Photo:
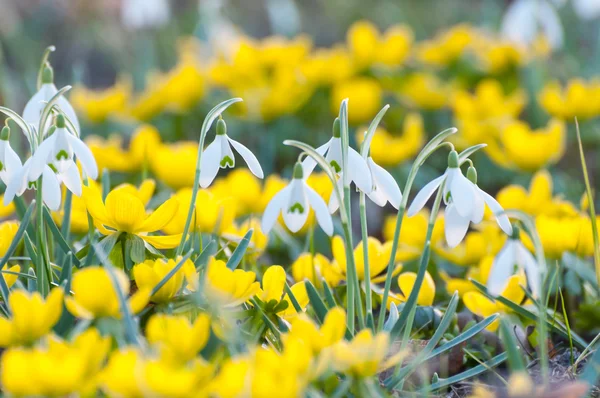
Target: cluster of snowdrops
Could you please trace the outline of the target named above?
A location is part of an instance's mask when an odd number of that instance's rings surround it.
[[[17,396],[49,396],[106,394],[124,396],[299,396],[307,393],[381,396],[394,389],[436,390],[446,386],[438,376],[419,382],[404,383],[422,361],[458,345],[485,329],[493,332],[503,325],[497,313],[510,313],[512,307],[493,299],[499,297],[543,314],[547,275],[546,256],[557,258],[568,252],[585,263],[593,253],[592,223],[585,210],[554,196],[549,173],[536,173],[529,190],[509,185],[494,198],[477,186],[477,169],[470,156],[486,145],[477,143],[457,152],[455,127],[443,131],[415,151],[416,157],[406,181],[398,181],[381,164],[370,148],[380,139],[378,125],[389,106],[378,111],[370,125],[358,131],[358,148],[350,146],[348,100],[343,98],[329,138],[317,148],[290,139],[283,143],[298,150],[289,178],[265,174],[256,156],[229,131],[223,114],[229,106],[243,103],[238,97],[221,103],[206,114],[193,155],[163,156],[160,135],[151,125],[140,126],[127,149],[117,146],[93,150],[82,140],[78,115],[66,97],[69,86],[57,90],[47,52],[38,77],[38,90],[21,113],[0,107],[7,119],[0,135],[0,177],[6,186],[1,213],[12,220],[0,224],[0,248],[2,257],[0,341],[2,348],[0,379],[2,392]],[[435,305],[447,308],[427,346],[415,353],[407,347],[417,309]],[[368,235],[367,206],[394,207],[396,214],[385,222],[383,242]],[[415,193],[410,191],[420,168],[431,157],[447,159],[447,168]],[[476,316],[468,328],[460,329],[453,318],[460,301]],[[30,155],[25,161],[9,144],[16,133],[25,135]],[[111,184],[112,172],[138,170],[135,183]],[[314,251],[314,240],[320,234],[329,242],[331,256]],[[432,265],[431,256],[462,267],[451,272]],[[294,255],[279,266],[274,260],[284,250]],[[183,158],[195,164],[190,173],[178,167]],[[509,314],[512,323],[537,323]],[[544,342],[546,322],[542,319],[538,333]],[[488,366],[493,366],[507,359],[500,354]],[[358,201],[359,217],[352,217],[354,201]],[[354,231],[360,231],[362,240],[355,243]],[[573,231],[565,237],[566,224]]]

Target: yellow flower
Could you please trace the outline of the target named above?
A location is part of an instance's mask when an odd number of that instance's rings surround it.
[[[235,200],[237,209],[240,216],[255,213],[260,213],[262,210],[259,205],[259,199],[261,195],[261,185],[258,178],[251,173],[248,169],[242,168],[237,168],[232,171],[224,178],[217,179],[211,187],[211,191],[220,197],[231,197]]]
[[[425,134],[422,117],[417,113],[411,113],[406,116],[403,126],[403,134],[400,136],[393,135],[380,126],[372,138],[370,149],[370,155],[377,164],[383,166],[395,166],[415,156],[419,151],[424,143]],[[365,128],[357,130],[356,137],[358,143],[363,144]]]
[[[320,283],[315,276],[315,271],[318,278],[323,278],[330,287],[336,287],[344,279],[344,275],[336,262],[330,262],[326,257],[319,253],[316,253],[314,257],[309,253],[303,253],[295,260],[291,267],[291,270],[294,280],[298,282],[302,281],[306,279],[312,282],[316,287]]]
[[[0,223],[0,257],[6,254],[10,245],[13,241],[19,227],[19,223],[14,221],[5,221]]]
[[[397,260],[406,262],[411,261],[420,257],[425,243],[425,239],[429,215],[427,211],[422,211],[411,217],[404,215],[401,228],[397,253]],[[386,241],[393,241],[394,234],[396,226],[396,216],[388,216],[385,220],[383,230],[383,236]]]
[[[430,73],[424,72],[416,72],[409,75],[401,85],[398,91],[398,95],[402,101],[411,107],[421,108],[427,110],[436,110],[444,107],[448,103],[448,99],[450,95],[450,87],[444,83],[436,76]]]
[[[457,290],[459,294],[459,297],[463,297],[466,292],[473,291],[477,291],[477,289],[471,280],[477,281],[485,285],[487,281],[490,271],[494,261],[494,255],[488,255],[481,259],[477,266],[473,266],[469,268],[464,278],[450,278],[446,273],[441,273],[442,278],[445,280],[447,293],[451,295]]]
[[[386,66],[400,66],[407,57],[409,53],[413,40],[413,34],[410,28],[401,25],[393,26],[382,37],[374,24],[367,21],[358,21],[351,26],[347,33],[347,44],[351,52],[355,63],[361,68],[367,68],[374,64],[382,64]]]
[[[526,171],[535,171],[548,165],[554,164],[560,160],[564,154],[566,139],[566,127],[564,123],[553,118],[546,127],[539,129],[532,130],[526,123],[519,121],[515,121],[506,125],[501,133],[499,145],[489,145],[488,152],[494,161],[502,166],[515,168]]]
[[[346,331],[346,314],[343,308],[335,307],[328,311],[323,323],[320,327],[309,317],[305,314],[301,314],[292,320],[290,330],[288,334],[284,336],[285,345],[291,339],[297,339],[302,341],[311,349],[314,354],[317,354],[327,347],[330,347],[343,339]]]
[[[406,301],[411,293],[417,277],[417,274],[413,272],[406,272],[399,275],[397,280],[400,291],[399,295],[391,292],[389,297],[390,301],[386,304],[389,309],[391,303],[399,304]],[[434,299],[436,290],[434,281],[430,274],[426,271],[422,286],[417,297],[417,304],[421,306],[432,306]]]
[[[333,86],[331,96],[331,110],[333,114],[337,115],[341,101],[347,97],[349,100],[348,117],[350,123],[354,124],[363,123],[372,119],[381,108],[381,104],[383,92],[381,86],[375,79],[367,77],[358,77],[337,83]]]
[[[263,253],[267,246],[269,236],[264,234],[261,229],[260,220],[255,218],[248,218],[239,225],[239,226],[234,223],[228,228],[224,230],[222,237],[228,239],[236,244],[238,244],[249,230],[253,228],[253,233],[246,254],[253,257],[258,257]]]
[[[144,395],[143,384],[143,378],[144,360],[141,354],[132,348],[125,348],[125,349],[113,351],[110,356],[107,364],[99,376],[100,385],[106,394],[114,396],[127,397],[141,397]]]
[[[176,267],[181,258],[175,259],[166,259],[147,260],[142,263],[135,265],[133,269],[133,274],[137,285],[140,290],[148,290],[152,291],[164,277]],[[182,287],[185,276],[195,274],[195,269],[194,264],[189,258],[176,273],[154,294],[150,297],[150,301],[157,303],[164,303],[169,301],[174,298]]]
[[[6,283],[9,288],[13,286],[16,282],[18,278],[17,272],[18,274],[21,270],[21,269],[20,265],[15,265],[8,267],[10,266],[6,263],[2,269],[2,276],[4,279]]]
[[[212,299],[217,301],[222,307],[236,307],[247,301],[255,295],[260,289],[260,284],[256,280],[256,276],[254,272],[239,269],[233,270],[228,269],[225,262],[212,258],[209,262],[206,278],[206,288],[208,296]]]
[[[336,371],[352,375],[359,378],[371,377],[382,371],[387,369],[397,364],[406,357],[406,353],[401,351],[388,357],[390,346],[389,335],[384,332],[373,335],[371,329],[364,329],[354,336],[354,338],[350,341],[341,340],[335,345],[331,347],[333,357],[332,364]]]
[[[287,307],[282,310],[278,311],[278,315],[286,319],[291,319],[295,317],[297,313],[287,293],[284,292],[287,276],[282,266],[274,265],[267,268],[263,275],[262,282],[262,288],[257,292],[256,296],[265,303],[273,301],[277,303],[283,302],[287,302]],[[300,307],[304,310],[309,302],[308,295],[306,291],[305,283],[302,281],[291,286],[290,288]]]
[[[444,239],[439,240],[436,244],[433,245],[433,250],[439,255],[445,259],[457,265],[466,266],[476,264],[485,256],[491,254],[496,254],[503,246],[507,236],[497,227],[496,221],[482,224],[479,229],[469,232],[461,243],[453,249],[447,247]],[[437,224],[440,229],[444,223],[443,217],[439,217]]]
[[[385,269],[386,270],[391,256],[392,242],[387,242],[383,244],[375,238],[369,236],[368,241],[368,254],[370,269],[370,274],[369,278],[372,283],[378,283],[384,281],[386,277]],[[333,256],[338,266],[344,275],[346,275],[346,257],[343,239],[338,234],[332,238],[332,250]],[[365,280],[364,267],[364,261],[363,242],[362,241],[355,247],[354,252],[353,251],[358,280]],[[393,271],[394,275],[400,272],[402,268],[402,263],[397,263]]]
[[[160,347],[164,356],[173,362],[186,362],[195,358],[206,344],[210,335],[210,318],[204,313],[197,316],[193,323],[185,316],[179,315],[154,314],[150,319],[146,327],[146,334],[149,342]]]
[[[322,86],[330,86],[336,82],[348,79],[354,74],[354,68],[353,61],[347,50],[341,46],[335,46],[331,48],[318,49],[310,54],[301,66],[302,73],[311,84]]]
[[[94,224],[102,234],[107,235],[123,232],[136,235],[151,245],[158,249],[172,248],[178,245],[181,239],[181,234],[161,236],[149,236],[148,233],[163,229],[175,216],[179,206],[177,198],[170,198],[149,215],[147,215],[143,201],[137,196],[125,189],[114,189],[107,196],[103,203],[99,190],[83,186],[83,197],[88,211],[94,220]]]
[[[459,24],[442,33],[437,35],[434,39],[423,42],[418,49],[418,58],[426,64],[438,67],[447,67],[451,65],[461,58],[478,33],[470,26],[465,24]]]
[[[53,288],[45,299],[37,292],[31,293],[21,290],[16,290],[11,293],[8,300],[8,306],[12,314],[10,319],[0,318],[0,346],[5,347],[10,345],[25,344],[31,343],[48,334],[52,328],[58,321],[62,312],[63,304],[63,291],[59,288]]]
[[[143,371],[144,381],[149,390],[145,395],[165,397],[179,397],[183,398],[193,396],[206,396],[203,390],[204,386],[210,381],[213,371],[213,366],[199,359],[184,365],[176,365],[159,359],[146,361]]]
[[[581,214],[571,215],[551,215],[541,214],[535,218],[535,226],[541,241],[546,256],[555,259],[560,259],[565,252],[569,252],[577,254],[583,257],[592,256],[594,252],[593,235],[591,220],[588,215]],[[524,235],[523,242],[528,248],[533,249],[533,245],[528,236]]]
[[[78,271],[73,275],[72,286],[73,297],[66,297],[65,302],[66,308],[74,315],[80,318],[87,319],[91,319],[105,317],[122,318],[120,304],[115,287],[108,272],[105,268],[97,266],[89,266]],[[147,287],[139,290],[129,298],[128,305],[133,313],[138,313],[145,307],[149,300],[150,296],[150,291]],[[125,297],[129,295],[130,285],[129,280],[125,273],[119,269],[113,267],[112,271],[116,276],[120,290]]]
[[[230,227],[233,223],[236,213],[235,199],[232,197],[221,197],[215,194],[210,190],[205,189],[198,191],[191,226],[192,230],[210,233],[219,233]],[[179,234],[178,237],[183,232],[188,214],[192,193],[192,188],[183,188],[174,195],[173,199],[178,201],[179,205],[175,214],[172,218],[161,230],[170,235]]]
[[[473,38],[472,49],[478,59],[482,69],[492,74],[500,74],[512,70],[517,67],[523,65],[527,60],[525,49],[506,39],[494,37],[484,34],[480,34]]]
[[[275,194],[276,194],[280,191],[286,186],[288,182],[276,174],[272,174],[266,177],[262,192],[260,197],[257,201],[258,208],[258,213],[262,213]],[[313,172],[309,178],[313,175],[319,174]]]
[[[543,88],[538,97],[539,102],[544,109],[552,116],[572,122],[575,117],[583,120],[595,117],[600,113],[600,81],[594,80],[587,82],[579,78],[569,81],[566,87],[562,88],[558,82],[550,82]]]
[[[99,123],[103,122],[110,117],[121,113],[125,110],[131,94],[132,86],[129,80],[123,79],[116,82],[113,86],[100,90],[90,89],[84,86],[76,86],[73,90],[70,97],[70,101],[74,108],[88,119],[91,123]]]
[[[496,313],[507,313],[511,311],[510,308],[498,302],[491,300],[478,291],[468,291],[463,296],[463,301],[466,307],[473,313],[482,317],[486,317]],[[501,295],[503,297],[519,305],[520,305],[526,295],[521,286],[526,286],[526,281],[525,274],[521,273],[511,276]],[[499,320],[496,320],[486,328],[491,331],[496,331],[499,325]]]
[[[150,167],[155,176],[170,187],[176,189],[193,186],[195,170],[197,161],[198,142],[180,141],[174,144],[165,144],[157,145],[150,159]]]
[[[15,207],[14,202],[11,202],[6,206],[3,205],[4,194],[0,195],[0,218],[4,218],[9,216],[13,214],[15,211]]]

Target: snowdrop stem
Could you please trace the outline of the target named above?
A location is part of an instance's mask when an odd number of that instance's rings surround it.
[[[49,263],[46,250],[47,250],[45,235],[43,211],[42,182],[42,178],[40,177],[37,182],[36,204],[37,206],[36,211],[37,217],[36,215],[37,223],[36,230],[37,260],[38,269],[36,269],[37,281],[37,290],[44,298],[49,293],[51,273],[48,272],[49,268]]]
[[[366,197],[365,193],[361,191],[360,194],[360,200],[359,204],[361,228],[363,249],[365,296],[366,319],[365,320],[366,326],[370,328],[374,328],[374,326],[371,286],[370,277],[370,268],[368,248],[368,234],[366,210]]]
[[[177,247],[176,254],[178,256],[182,255],[184,247],[189,231],[192,218],[195,208],[195,204],[199,187],[200,179],[200,168],[205,139],[208,132],[214,121],[232,104],[242,101],[242,98],[233,98],[222,102],[209,111],[203,122],[201,129],[198,148],[197,161],[195,171],[194,183],[189,207],[183,232],[179,246]]]

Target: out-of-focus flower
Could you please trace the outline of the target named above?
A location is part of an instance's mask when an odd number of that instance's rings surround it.
[[[438,67],[447,67],[451,65],[461,58],[472,42],[476,34],[475,30],[470,26],[465,24],[461,24],[453,27],[446,31],[439,34],[431,40],[421,43],[418,49],[418,56],[420,60],[426,64]]]
[[[82,85],[74,87],[71,97],[71,101],[75,109],[79,112],[84,115],[87,120],[93,123],[101,123],[112,117],[122,114],[127,107],[131,94],[132,86],[129,80],[124,79],[116,82],[113,86],[100,90],[90,89]]]
[[[236,203],[233,197],[221,197],[208,190],[199,190],[197,194],[191,226],[193,230],[210,233],[215,232],[221,232],[231,227],[236,215]],[[161,229],[166,233],[170,235],[179,234],[183,233],[192,195],[192,188],[184,188],[175,193],[174,198],[180,203],[173,218]]]
[[[138,397],[143,396],[142,379],[139,375],[143,370],[143,360],[141,354],[134,349],[128,347],[123,349],[112,352],[110,356],[107,364],[99,376],[99,383],[104,392],[125,397]]]
[[[136,30],[147,28],[155,28],[167,24],[170,18],[170,11],[169,2],[166,0],[122,0],[121,7],[121,15],[123,24],[127,29]]]
[[[330,347],[343,339],[346,331],[346,312],[340,307],[334,307],[328,311],[322,324],[319,328],[312,319],[304,314],[301,314],[291,321],[290,332],[284,336],[284,341],[295,340],[300,340],[306,343],[310,348],[313,353],[318,354],[325,348]]]
[[[274,265],[267,268],[263,275],[262,282],[262,287],[255,296],[268,305],[271,301],[275,302],[274,308],[277,314],[285,319],[291,319],[299,315],[287,293],[284,294],[287,275],[285,271],[281,266]],[[302,310],[305,309],[309,302],[309,300],[304,281],[301,281],[289,287]],[[280,305],[285,302],[288,305]]]
[[[97,266],[89,266],[73,274],[72,287],[73,296],[65,297],[65,304],[70,313],[80,318],[87,319],[92,319],[104,317],[112,317],[118,319],[122,317],[122,313],[116,288],[108,272],[105,268]],[[151,291],[150,288],[143,288],[134,293],[128,300],[128,305],[133,313],[138,313],[145,307],[149,300]],[[129,279],[125,273],[119,269],[113,268],[111,271],[115,276],[122,294],[127,298],[130,288],[130,284]]]
[[[157,178],[172,188],[177,189],[187,187],[192,187],[194,183],[194,175],[197,161],[198,143],[189,141],[180,141],[174,144],[163,144],[156,147],[152,157],[150,157],[150,164],[152,171]],[[169,164],[169,168],[164,166]]]
[[[370,154],[375,162],[383,166],[395,166],[415,156],[423,145],[425,134],[422,117],[417,113],[410,113],[405,118],[402,131],[402,135],[397,136],[380,127],[377,130],[372,139],[370,149]],[[357,143],[361,144],[364,139],[363,129],[359,129],[356,134]]]
[[[232,197],[236,203],[237,214],[241,216],[252,213],[261,213],[263,209],[261,208],[259,199],[262,193],[261,184],[258,178],[251,173],[248,169],[242,168],[238,168],[233,170],[224,177],[215,180],[211,187],[211,191],[220,197]]]
[[[510,4],[503,18],[501,29],[503,35],[508,39],[522,45],[530,46],[541,34],[547,39],[552,49],[558,49],[563,46],[564,36],[563,28],[558,15],[551,1],[545,0],[518,0]]]
[[[299,282],[307,279],[314,285],[318,286],[322,277],[330,287],[336,287],[344,278],[344,274],[341,270],[337,262],[331,262],[326,257],[319,253],[317,253],[313,256],[309,253],[303,253],[294,261],[291,267],[292,275],[295,281]]]
[[[571,122],[576,116],[579,120],[583,120],[596,117],[600,114],[600,81],[596,80],[592,80],[587,82],[578,78],[569,81],[567,85],[563,87],[557,82],[551,82],[545,85],[538,97],[540,105],[552,116]]]
[[[341,81],[335,84],[332,89],[330,102],[332,114],[337,115],[341,101],[347,98],[349,99],[348,106],[348,119],[351,124],[357,124],[366,122],[374,117],[381,107],[383,91],[379,82],[373,78],[367,77],[356,77],[347,80]]]
[[[354,61],[359,68],[367,68],[374,64],[380,64],[385,66],[396,67],[401,65],[407,57],[411,48],[413,40],[413,33],[407,26],[397,25],[390,28],[381,36],[375,25],[368,21],[358,21],[351,26],[348,30],[346,40]]]
[[[5,221],[0,223],[0,256],[4,256],[6,253],[16,234],[19,227],[19,223],[14,221]]]
[[[491,254],[496,254],[504,244],[506,237],[496,225],[488,222],[483,222],[481,227],[468,233],[465,238],[460,244],[453,248],[449,248],[440,241],[433,245],[433,250],[439,255],[445,259],[455,264],[462,266],[467,266],[476,264],[485,256]],[[445,223],[445,218],[440,216],[436,223],[440,229]]]
[[[4,205],[3,202],[3,196],[5,195],[0,195],[0,218],[4,218],[9,216],[13,214],[15,212],[16,208],[14,202],[10,202],[8,205]]]
[[[345,48],[338,46],[338,47],[318,49],[310,54],[307,58],[301,65],[301,69],[307,80],[315,85],[322,86],[330,86],[336,82],[349,79],[354,74],[354,67],[352,58]]]
[[[148,260],[134,266],[133,271],[133,275],[137,285],[140,290],[148,290],[152,291],[164,277],[172,271],[177,265],[180,259],[165,259]],[[174,298],[183,286],[185,276],[190,275],[195,273],[194,263],[189,259],[184,262],[180,269],[154,294],[150,297],[150,301],[157,303],[162,303],[167,302]]]
[[[267,246],[269,235],[262,233],[260,222],[257,218],[249,218],[238,225],[235,223],[231,224],[228,228],[223,231],[222,236],[237,245],[243,238],[250,229],[253,229],[253,233],[249,244],[245,254],[256,257],[263,253]]]
[[[408,262],[420,257],[425,242],[425,238],[428,222],[428,213],[424,210],[411,217],[407,215],[403,217],[399,240],[397,251],[397,260]],[[394,237],[394,233],[396,225],[396,216],[390,216],[386,218],[383,229],[383,235],[386,241],[392,241]],[[436,222],[436,226],[432,238],[436,236],[435,231],[440,227],[436,227],[440,224]]]
[[[30,344],[49,333],[53,327],[58,321],[62,312],[63,304],[63,290],[59,288],[53,288],[45,299],[37,292],[31,293],[21,290],[16,290],[11,293],[8,300],[8,306],[11,312],[11,318],[0,318],[0,347],[6,347],[12,345]]]
[[[159,249],[172,248],[178,245],[181,239],[181,235],[150,236],[148,233],[163,229],[176,215],[179,204],[177,198],[170,198],[149,215],[146,213],[144,202],[137,196],[123,189],[113,189],[103,201],[98,189],[84,187],[83,197],[88,211],[94,220],[94,224],[102,234],[107,235],[124,232],[138,236],[149,244]]]
[[[527,54],[524,47],[506,39],[494,37],[488,34],[483,33],[473,38],[472,49],[478,59],[482,69],[492,74],[501,74],[520,66],[527,62]]]
[[[160,347],[162,356],[174,363],[184,363],[195,358],[208,341],[210,334],[210,318],[205,314],[199,314],[192,323],[185,315],[177,315],[155,314],[150,318],[146,327],[146,335],[149,342]]]
[[[559,161],[564,154],[566,141],[566,127],[564,122],[552,119],[547,126],[539,129],[531,129],[527,123],[520,121],[514,121],[509,123],[504,127],[497,143],[493,141],[488,143],[487,152],[494,161],[504,167],[516,168],[520,170],[535,171]]]
[[[211,258],[208,265],[208,270],[206,276],[206,283],[207,295],[218,302],[224,307],[235,307],[247,301],[259,292],[260,288],[260,284],[256,280],[256,273],[249,271],[245,271],[241,269],[231,270],[227,267],[225,262]]]
[[[390,292],[387,308],[389,309],[391,303],[399,304],[407,300],[411,293],[417,277],[417,274],[413,272],[404,272],[399,275],[397,280],[400,293]],[[429,272],[425,272],[425,276],[417,297],[417,304],[421,306],[432,306],[434,299],[436,290],[434,281]]]
[[[429,110],[436,110],[442,108],[448,104],[448,100],[451,92],[450,87],[439,79],[436,75],[425,72],[416,72],[410,74],[401,84],[397,93],[401,100],[411,107]]]
[[[446,289],[448,294],[452,294],[457,290],[459,297],[463,297],[465,293],[472,291],[478,291],[475,285],[470,280],[474,280],[482,284],[486,284],[492,265],[493,265],[495,253],[492,255],[487,255],[481,258],[481,260],[476,264],[468,268],[464,277],[451,277],[442,271],[441,275],[446,283]]]
[[[571,3],[576,14],[582,20],[590,20],[598,18],[600,15],[600,3],[594,0],[573,0]]]

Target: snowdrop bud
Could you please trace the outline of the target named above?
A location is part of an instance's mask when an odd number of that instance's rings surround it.
[[[303,179],[303,169],[302,164],[301,162],[297,162],[294,167],[293,172],[293,178],[296,179]]]
[[[65,119],[63,115],[61,114],[59,114],[56,119],[56,127],[59,128],[65,128],[66,126]]]
[[[513,226],[512,229],[513,230],[511,235],[511,239],[514,240],[520,240],[520,228],[516,226]]]
[[[42,72],[42,84],[49,84],[53,83],[54,79],[53,78],[53,70],[51,66],[47,63],[46,64]]]
[[[476,169],[472,166],[470,166],[467,171],[467,177],[473,184],[477,184],[477,173]]]
[[[338,117],[334,120],[333,127],[333,136],[334,138],[338,138],[341,137],[341,123]]]
[[[4,141],[8,141],[10,137],[10,129],[8,126],[4,126],[1,131],[0,134],[0,140]]]
[[[448,168],[458,168],[459,166],[458,153],[455,151],[453,150],[449,153],[448,158]]]
[[[225,121],[221,118],[219,118],[218,122],[217,120],[216,131],[216,135],[224,135],[227,133],[227,129]]]

